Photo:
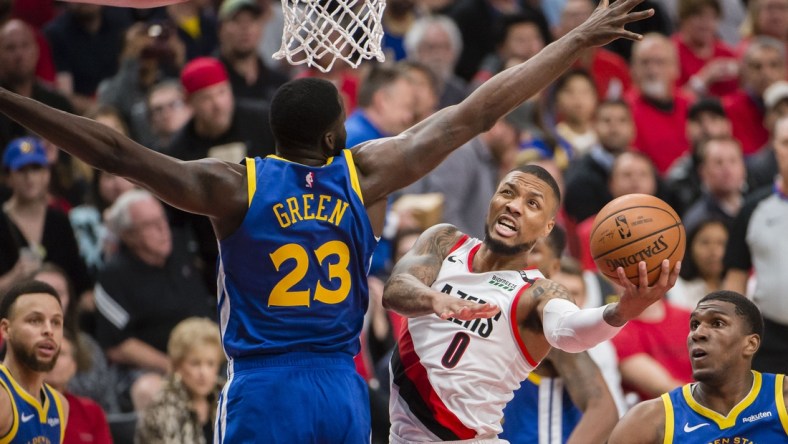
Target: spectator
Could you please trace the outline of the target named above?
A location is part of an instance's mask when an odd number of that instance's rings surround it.
[[[775,131],[775,123],[784,116],[788,116],[788,82],[783,79],[774,83],[765,90],[763,98],[766,109],[765,125],[769,131],[769,139],[768,143],[746,159],[748,182],[752,190],[773,184],[778,174],[777,164],[773,144],[773,139]]]
[[[204,444],[213,442],[213,427],[216,411],[213,407],[217,402],[222,386],[217,374],[225,359],[221,347],[219,327],[213,322],[204,318],[188,318],[178,323],[172,331],[167,344],[167,354],[173,371],[152,403],[142,412],[135,436],[135,442],[142,444]]]
[[[673,0],[645,0],[634,7],[633,11],[644,11],[650,9],[654,9],[654,14],[647,19],[632,23],[628,28],[633,32],[643,35],[653,33],[657,33],[663,35],[669,35],[675,30],[674,22],[670,16],[670,9],[669,5]],[[619,55],[628,61],[631,60],[632,49],[635,42],[629,40],[621,40],[612,42],[604,47]]]
[[[482,59],[481,65],[471,81],[471,89],[477,88],[483,83],[496,74],[508,67],[510,63],[518,63],[529,60],[551,42],[551,37],[543,18],[539,13],[531,11],[504,15],[497,20],[493,33],[495,40],[495,51],[488,54]]]
[[[592,147],[598,143],[597,135],[593,129],[593,119],[597,103],[597,96],[596,87],[592,78],[586,71],[574,70],[565,74],[556,81],[554,86],[555,108],[557,124],[555,128],[557,135],[568,143],[571,147],[571,153],[572,157],[582,155],[588,152]]]
[[[56,85],[58,90],[70,99],[76,111],[81,114],[92,106],[99,83],[104,79],[112,77],[117,72],[119,64],[118,55],[122,52],[124,34],[130,22],[125,10],[88,4],[68,3],[63,13],[48,24],[44,31],[51,46],[57,71]]]
[[[687,250],[682,261],[682,268],[675,287],[669,291],[668,296],[670,302],[688,309],[694,309],[699,301],[706,295],[722,288],[722,280],[725,274],[723,259],[729,231],[728,224],[718,218],[712,216],[698,221],[688,230],[687,241]]]
[[[713,97],[707,97],[699,100],[692,104],[688,113],[688,120],[686,125],[687,135],[693,149],[675,161],[668,172],[666,178],[667,185],[671,198],[671,204],[678,214],[682,214],[700,198],[702,192],[698,166],[700,157],[698,147],[708,138],[731,138],[731,122],[718,99]]]
[[[190,61],[199,57],[211,56],[218,48],[218,27],[216,19],[208,9],[208,2],[200,0],[190,0],[169,5],[165,8],[167,18],[164,23],[174,25],[176,34],[186,47],[186,60]]]
[[[145,111],[145,99],[152,86],[162,79],[177,77],[185,62],[185,47],[172,30],[164,25],[160,24],[149,25],[138,21],[126,31],[124,48],[120,56],[120,64],[118,72],[112,77],[101,82],[98,89],[98,103],[112,106],[121,112],[123,119],[130,123],[131,134],[137,141],[145,141],[151,139],[151,131]]]
[[[775,124],[773,143],[779,176],[774,186],[764,187],[750,196],[734,222],[726,249],[724,264],[727,271],[722,288],[745,294],[751,269],[757,278],[751,297],[763,313],[766,329],[761,348],[753,360],[753,368],[759,371],[781,373],[788,373],[788,361],[784,358],[788,353],[788,306],[785,302],[785,290],[788,286],[788,274],[785,269],[787,245],[786,247],[785,224],[788,207],[788,143],[788,118],[782,117]]]
[[[431,115],[438,110],[438,82],[434,73],[425,65],[418,62],[408,60],[399,63],[404,72],[406,77],[411,84],[415,99],[414,112],[414,123],[420,122]]]
[[[80,256],[72,228],[65,214],[49,206],[47,191],[51,175],[45,151],[40,141],[32,138],[20,138],[12,141],[6,148],[3,158],[3,166],[13,193],[11,198],[3,204],[0,214],[0,288],[4,288],[10,284],[29,274],[45,260],[55,263],[65,269],[74,282],[77,298],[89,297],[92,284],[85,265]]]
[[[459,56],[462,51],[462,38],[456,24],[449,17],[437,15],[420,17],[415,21],[406,35],[404,43],[408,60],[419,62],[430,68],[437,78],[439,95],[439,108],[460,103],[467,95],[467,82],[453,73]]]
[[[621,98],[624,92],[631,87],[631,79],[627,62],[619,55],[603,48],[590,48],[585,50],[574,66],[580,68],[589,73],[595,84],[595,90],[600,100]],[[558,24],[553,28],[553,37],[558,38],[564,35],[576,27],[592,14],[596,6],[596,2],[589,0],[568,0],[565,4]]]
[[[744,52],[749,44],[756,38],[762,36],[771,37],[783,42],[788,42],[788,0],[751,0],[746,2],[748,7],[747,16],[741,27],[742,35],[743,39],[738,46],[737,49],[740,54]]]
[[[719,34],[719,27],[722,11],[720,0],[679,0],[679,30],[671,37],[678,53],[680,73],[677,82],[677,86],[686,87],[699,96],[710,95],[721,97],[734,92],[738,86],[738,65],[734,51],[721,41]]]
[[[673,162],[690,149],[686,134],[686,122],[690,102],[675,86],[679,74],[678,59],[675,48],[668,38],[655,34],[648,34],[634,45],[632,56],[632,75],[636,90],[630,91],[627,100],[631,108],[636,128],[635,148],[650,157],[660,174],[665,173]]]
[[[732,121],[732,127],[733,137],[741,143],[744,155],[748,156],[754,153],[768,142],[769,136],[767,130],[764,125],[765,111],[762,97],[766,89],[772,84],[786,78],[786,51],[784,43],[768,37],[760,37],[753,40],[742,57],[741,76],[741,88],[736,92],[724,98],[722,103],[728,116],[737,116]]]
[[[95,295],[98,314],[96,336],[111,362],[117,366],[123,379],[118,383],[128,394],[136,410],[140,409],[158,389],[159,375],[170,371],[170,363],[165,354],[167,339],[173,327],[182,320],[191,316],[210,316],[212,299],[193,267],[191,258],[180,248],[183,244],[173,237],[161,203],[144,190],[131,190],[119,197],[106,213],[107,226],[121,241],[121,250],[108,261],[98,276]]]
[[[635,134],[634,124],[629,106],[624,101],[608,101],[600,103],[595,113],[593,126],[599,140],[597,145],[593,146],[588,153],[574,160],[570,164],[565,174],[566,186],[566,198],[564,204],[567,213],[574,223],[580,222],[595,214],[612,199],[608,189],[608,178],[616,156],[631,149]]]
[[[148,93],[146,107],[146,114],[153,138],[150,145],[154,149],[165,152],[175,136],[187,123],[191,119],[193,114],[192,109],[187,102],[183,87],[177,80],[165,80],[153,86]]]
[[[53,369],[46,375],[45,382],[61,393],[69,405],[69,414],[62,442],[69,444],[85,443],[106,444],[112,444],[112,439],[105,413],[99,405],[91,399],[77,396],[68,391],[68,387],[71,380],[77,372],[77,348],[73,345],[76,340],[68,330],[64,330],[64,334],[61,343],[58,358]]]
[[[382,24],[384,33],[381,45],[383,50],[386,54],[387,59],[395,61],[403,60],[406,56],[404,41],[405,36],[413,24],[417,17],[417,2],[414,0],[388,0],[383,13]]]
[[[699,161],[699,174],[701,181],[702,196],[682,215],[682,221],[688,231],[703,219],[713,216],[721,219],[729,228],[742,207],[746,185],[746,171],[740,144],[736,140],[729,138],[717,138],[704,141],[698,147]]]
[[[287,81],[288,77],[267,67],[257,52],[257,47],[261,39],[267,14],[257,0],[225,0],[218,11],[219,25],[219,58],[227,70],[234,97],[238,100],[249,100],[270,102],[276,89]],[[269,9],[277,5],[268,5]]]
[[[20,20],[13,19],[0,25],[0,85],[9,90],[26,97],[30,97],[58,109],[68,112],[74,111],[71,104],[65,97],[49,88],[36,78],[35,67],[39,59],[39,51],[35,43],[35,38],[32,28]],[[14,138],[30,135],[22,126],[4,116],[0,116],[0,145],[5,146]]]

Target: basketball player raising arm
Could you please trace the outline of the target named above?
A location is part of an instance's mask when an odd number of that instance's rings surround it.
[[[383,293],[383,306],[409,317],[401,331],[392,361],[391,441],[395,443],[444,440],[491,439],[501,431],[502,410],[520,384],[553,347],[574,353],[586,350],[614,336],[627,321],[636,317],[647,307],[664,296],[677,280],[680,262],[671,270],[667,259],[662,263],[660,276],[653,286],[649,286],[645,261],[638,264],[639,286],[630,282],[621,267],[617,268],[618,282],[625,289],[620,301],[601,307],[581,310],[572,301],[565,287],[542,277],[538,270],[527,269],[527,257],[537,240],[546,237],[553,228],[560,200],[560,191],[553,177],[540,166],[528,165],[513,170],[502,179],[490,203],[483,240],[472,239],[445,223],[426,230],[412,248],[396,265]],[[471,320],[482,315],[490,318]]]

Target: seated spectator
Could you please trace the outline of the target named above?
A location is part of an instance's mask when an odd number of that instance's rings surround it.
[[[228,73],[234,97],[238,100],[246,100],[270,102],[277,88],[288,81],[288,77],[267,67],[256,51],[262,35],[267,15],[257,0],[225,0],[218,11],[219,25],[219,59],[224,65]],[[279,7],[276,5],[268,5],[268,8]]]
[[[774,135],[776,121],[788,115],[788,81],[782,80],[774,83],[765,90],[763,98],[766,109],[765,124],[769,132],[769,139],[768,143],[746,159],[748,184],[751,190],[756,190],[762,187],[774,184],[778,171],[774,148]]]
[[[13,19],[0,24],[0,77],[0,86],[23,96],[32,98],[55,108],[68,112],[74,111],[71,104],[67,98],[53,90],[36,77],[35,67],[40,57],[40,52],[36,45],[34,31],[30,26],[20,20]],[[0,145],[5,147],[12,139],[32,135],[24,128],[4,115],[0,119]]]
[[[205,444],[214,442],[213,437],[216,406],[222,386],[218,377],[220,368],[224,361],[224,356],[221,345],[219,327],[213,322],[204,318],[189,318],[178,323],[172,331],[167,344],[167,354],[172,370],[157,396],[141,413],[135,436],[135,442],[150,444],[167,444],[172,443],[195,444]]]
[[[693,149],[675,161],[667,173],[666,178],[666,184],[671,197],[671,204],[678,214],[682,214],[700,198],[702,192],[701,187],[701,181],[698,170],[699,158],[698,148],[704,140],[711,138],[730,138],[732,133],[731,122],[718,99],[713,97],[701,98],[690,106],[686,128],[687,136]]]
[[[415,96],[414,117],[414,124],[420,122],[434,113],[438,110],[438,80],[434,73],[425,65],[415,61],[406,60],[399,62],[399,65],[404,72],[406,77],[411,84]]]
[[[64,313],[64,330],[71,338],[70,346],[73,350],[76,367],[74,373],[70,375],[67,384],[67,391],[77,396],[88,398],[98,403],[105,412],[114,413],[119,411],[118,394],[115,389],[115,375],[109,368],[106,357],[101,348],[92,336],[81,329],[80,325],[86,308],[84,301],[75,300],[71,281],[63,269],[55,264],[45,263],[32,276],[32,278],[49,284],[56,290],[60,298]]]
[[[734,92],[738,87],[738,62],[733,49],[728,47],[719,37],[719,27],[722,11],[720,0],[680,0],[679,5],[679,30],[671,37],[678,53],[680,73],[677,82],[677,86],[687,88],[698,96],[711,95],[721,97]]]
[[[728,238],[729,225],[720,219],[712,216],[698,221],[687,232],[687,247],[680,272],[680,276],[675,285],[668,293],[668,300],[677,305],[692,310],[705,295],[721,289],[725,272],[723,264],[723,259]]]
[[[174,26],[177,36],[186,47],[186,60],[190,61],[199,57],[205,57],[213,55],[218,48],[218,29],[217,20],[207,2],[196,0],[191,0],[166,6],[166,20],[162,22]]]
[[[742,57],[740,70],[741,74],[741,89],[723,98],[723,105],[727,115],[737,117],[731,120],[733,137],[741,143],[744,155],[748,156],[754,153],[766,144],[769,138],[768,132],[764,125],[765,111],[763,104],[763,94],[770,85],[780,80],[786,80],[786,49],[784,43],[769,37],[758,37],[751,42]]]
[[[98,275],[95,296],[97,311],[97,327],[96,336],[111,362],[116,366],[123,377],[119,384],[125,395],[124,400],[133,402],[136,411],[156,392],[161,375],[170,371],[170,362],[165,354],[167,340],[172,329],[180,321],[191,316],[212,316],[214,302],[193,265],[193,258],[185,252],[184,242],[173,236],[161,203],[146,191],[132,190],[122,194],[106,212],[106,222],[110,231],[120,239],[121,248],[105,265]]]
[[[186,99],[185,92],[182,85],[176,80],[164,80],[152,86],[147,96],[145,113],[151,133],[152,141],[148,144],[144,144],[158,151],[166,151],[176,135],[189,121],[192,117],[192,110]]]
[[[404,38],[410,28],[418,16],[417,9],[417,1],[413,0],[387,0],[386,7],[383,12],[382,25],[384,33],[381,43],[382,49],[386,55],[386,60],[399,61],[405,59],[406,55],[404,44]]]
[[[120,62],[118,72],[113,76],[102,81],[98,87],[97,96],[98,103],[111,106],[118,110],[129,124],[131,136],[137,141],[144,142],[151,138],[151,132],[145,111],[145,100],[151,88],[163,78],[177,78],[186,61],[184,45],[170,28],[163,24],[149,24],[137,22],[126,31],[123,51],[119,54]]]
[[[44,32],[51,46],[57,72],[56,85],[58,90],[69,98],[78,113],[83,113],[93,105],[96,92],[100,82],[115,75],[119,66],[118,55],[122,52],[124,34],[131,22],[127,10],[80,3],[68,3],[65,7],[65,11],[46,26]]]
[[[585,49],[575,64],[576,69],[582,69],[589,73],[595,85],[595,92],[600,100],[612,100],[622,98],[624,92],[631,88],[631,78],[626,60],[617,54],[604,48],[595,47]],[[553,37],[557,39],[564,35],[579,25],[591,15],[596,7],[596,2],[592,0],[567,0],[564,5],[559,22],[553,29]]]
[[[682,221],[689,232],[701,220],[711,217],[719,218],[730,228],[731,224],[743,205],[746,186],[746,171],[740,144],[732,138],[714,138],[701,142],[698,147],[698,154],[699,160],[698,171],[701,182],[702,193],[698,200],[681,215]]]
[[[636,128],[635,149],[647,155],[652,161],[660,174],[664,174],[673,162],[691,149],[686,134],[686,122],[690,101],[675,86],[679,74],[678,57],[674,46],[668,38],[655,34],[648,34],[634,45],[632,55],[632,77],[636,89],[629,92],[626,98],[631,108]]]
[[[405,36],[404,42],[407,59],[421,63],[432,70],[437,79],[437,87],[439,94],[439,109],[461,102],[467,95],[467,82],[454,73],[454,68],[462,49],[462,38],[456,24],[449,17],[437,15],[418,17]]]
[[[741,25],[742,40],[736,48],[738,54],[743,54],[746,50],[749,44],[756,38],[761,36],[770,37],[782,42],[788,43],[788,0],[751,0],[747,2],[747,15],[744,21]]]
[[[84,262],[81,258],[71,225],[66,214],[48,205],[48,187],[51,176],[49,160],[40,141],[32,138],[20,138],[12,141],[6,148],[3,158],[3,167],[12,191],[10,199],[3,204],[0,213],[0,288],[4,288],[35,270],[44,261],[52,262],[65,269],[74,282],[77,299],[88,297],[93,285]]]
[[[68,389],[70,380],[77,373],[77,350],[74,344],[76,340],[68,330],[64,330],[64,335],[62,339],[59,353],[54,368],[45,376],[45,382],[64,395],[69,404],[69,414],[62,443],[82,443],[111,444],[112,440],[105,413],[97,403],[90,399],[74,395]]]
[[[567,189],[563,205],[567,213],[574,223],[580,222],[595,214],[607,203],[612,199],[608,187],[609,174],[616,156],[631,149],[631,145],[635,136],[635,130],[631,112],[626,102],[620,101],[608,101],[600,103],[594,115],[593,127],[598,139],[598,144],[591,148],[588,153],[575,159],[570,163],[565,175]]]
[[[555,120],[558,122],[555,127],[556,134],[571,146],[571,153],[572,157],[583,155],[598,143],[597,135],[593,128],[593,119],[597,103],[597,93],[593,80],[587,72],[580,70],[573,70],[560,77],[555,83],[554,87],[555,109]]]

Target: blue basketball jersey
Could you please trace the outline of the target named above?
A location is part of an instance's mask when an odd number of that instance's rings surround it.
[[[718,413],[699,404],[692,396],[692,383],[662,395],[666,415],[664,444],[675,443],[689,444],[698,443],[761,444],[788,443],[788,412],[785,405],[783,393],[784,375],[777,375],[753,371],[754,379],[750,393],[725,416]]]
[[[29,444],[27,443],[46,444],[62,443],[66,424],[60,397],[52,388],[45,384],[41,387],[44,398],[43,403],[29,394],[18,385],[4,365],[0,364],[0,389],[5,391],[9,394],[12,406],[13,424],[10,432],[0,438],[0,444],[12,443]]]
[[[582,411],[573,404],[561,378],[544,377],[531,372],[526,380],[522,382],[520,388],[514,392],[514,398],[504,407],[503,432],[498,436],[512,443],[564,444],[567,440],[582,417]]]
[[[350,151],[344,150],[321,167],[306,166],[274,156],[246,160],[248,183],[249,207],[244,220],[236,232],[219,242],[220,257],[218,266],[219,314],[224,347],[230,359],[293,352],[347,353],[354,356],[359,350],[359,335],[368,303],[367,278],[371,257],[377,242],[364,206],[354,162]]]

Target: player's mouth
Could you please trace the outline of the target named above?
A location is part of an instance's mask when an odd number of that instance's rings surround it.
[[[48,341],[44,341],[46,342],[39,343],[36,348],[39,354],[43,355],[47,357],[51,357],[55,355],[57,351],[57,347],[55,343]]]
[[[498,218],[495,225],[495,229],[496,233],[503,237],[511,237],[515,236],[518,230],[517,225],[513,218],[507,215],[503,215]]]
[[[699,360],[704,358],[708,355],[706,351],[702,349],[696,348],[691,351],[690,355],[692,360]]]

